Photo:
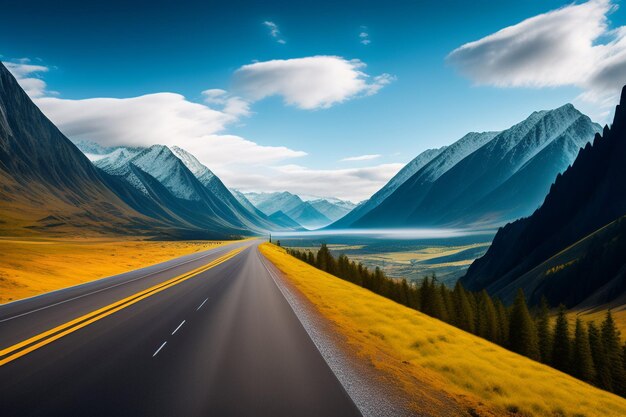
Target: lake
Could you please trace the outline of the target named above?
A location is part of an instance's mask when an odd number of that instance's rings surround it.
[[[438,280],[452,286],[465,272],[473,260],[483,255],[488,248],[497,230],[493,229],[476,230],[472,229],[382,229],[378,230],[342,230],[276,233],[272,235],[273,241],[279,240],[282,246],[296,248],[316,250],[322,243],[326,243],[333,254],[337,256],[342,253],[372,269],[378,266],[390,277],[407,279],[413,281],[419,280],[426,276],[436,275]]]

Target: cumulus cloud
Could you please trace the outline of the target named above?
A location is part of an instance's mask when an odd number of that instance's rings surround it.
[[[233,185],[239,182],[243,183],[234,187],[245,191],[257,191],[261,190],[270,192],[288,190],[297,194],[310,195],[328,195],[328,185],[333,184],[333,196],[339,198],[357,202],[370,197],[390,180],[405,164],[393,163],[368,167],[349,169],[319,170],[309,168],[298,165],[286,165],[273,167],[267,175],[253,174],[244,175],[234,179]]]
[[[262,164],[305,155],[304,152],[292,150],[285,147],[263,146],[237,136],[222,133],[229,123],[236,121],[241,113],[238,107],[232,114],[228,103],[220,110],[186,100],[183,95],[171,93],[157,93],[131,98],[99,98],[72,100],[50,97],[35,98],[35,102],[48,117],[67,135],[73,139],[89,140],[107,146],[149,146],[153,144],[178,145],[192,152],[204,163],[215,168],[232,164]]]
[[[270,36],[275,39],[277,43],[284,44],[287,42],[282,38],[281,33],[277,24],[271,21],[264,21],[263,24],[264,25],[270,30]]]
[[[479,84],[492,85],[500,87],[534,87],[575,86],[584,90],[580,98],[603,105],[613,105],[621,88],[626,82],[626,26],[610,30],[607,16],[618,7],[609,0],[591,0],[585,3],[569,5],[522,21],[476,41],[465,44],[450,53],[447,59],[464,74]]]
[[[379,154],[367,154],[365,155],[364,155],[348,157],[341,159],[340,162],[363,161],[376,159],[382,156]]]
[[[255,101],[274,95],[282,96],[286,104],[303,109],[311,109],[326,108],[353,98],[375,94],[383,87],[393,81],[394,77],[388,74],[383,74],[372,78],[364,72],[366,64],[357,59],[349,60],[336,56],[315,56],[310,57],[282,60],[275,60],[244,65],[234,73],[234,90],[240,95],[250,100]]]

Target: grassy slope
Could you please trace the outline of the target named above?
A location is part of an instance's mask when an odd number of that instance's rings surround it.
[[[172,258],[214,247],[226,242],[192,241],[179,241],[173,242],[90,239],[0,239],[0,304],[100,278],[113,275],[165,261]]]
[[[550,416],[556,415],[577,416],[626,416],[626,400],[577,380],[553,369],[508,351],[496,345],[377,295],[369,291],[320,271],[288,255],[281,249],[265,243],[261,248],[262,253],[281,270],[306,297],[333,323],[362,358],[370,362],[378,369],[390,374],[407,393],[419,393],[420,387],[415,381],[431,385],[453,396],[468,407],[485,414],[491,412],[497,415],[512,414]]]

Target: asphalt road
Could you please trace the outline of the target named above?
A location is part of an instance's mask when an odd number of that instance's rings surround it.
[[[163,264],[22,301],[0,306],[0,354],[0,362],[17,352],[18,356],[0,366],[0,415],[8,417],[29,416],[321,416],[356,416],[360,413],[318,351],[266,268],[257,248],[258,242],[248,241],[181,258]],[[239,246],[244,249],[216,266],[215,261]],[[215,265],[193,276],[188,275],[204,265]],[[30,352],[26,350],[43,340],[44,344]],[[116,302],[122,307],[116,311],[109,306]],[[34,341],[22,345],[18,343],[32,337]],[[72,324],[66,324],[79,317],[87,317]],[[165,285],[177,276],[185,278]],[[68,334],[57,337],[69,328]],[[44,333],[58,326],[56,331]]]

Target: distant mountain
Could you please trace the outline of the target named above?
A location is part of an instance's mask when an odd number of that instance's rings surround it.
[[[286,228],[290,228],[298,231],[305,230],[304,228],[291,218],[282,211],[278,211],[269,216],[269,217],[273,222]]]
[[[332,221],[335,221],[340,219],[353,210],[356,206],[355,204],[350,202],[337,199],[332,199],[321,198],[317,199],[308,201],[308,203],[325,216]]]
[[[418,172],[378,207],[358,221],[355,226],[382,227],[492,227],[531,213],[540,206],[555,175],[566,169],[576,156],[578,149],[586,145],[601,128],[569,104],[568,104],[554,110],[534,112],[527,119],[504,131],[499,133],[438,176],[434,182],[422,179],[424,173]]]
[[[31,233],[98,234],[158,234],[166,224],[142,215],[123,201],[109,188],[104,179],[85,156],[40,111],[22,89],[4,65],[0,63],[0,235],[22,235]]]
[[[286,192],[278,192],[274,193],[245,193],[245,197],[262,212],[269,216],[279,211],[281,211],[299,224],[309,229],[317,229],[329,224],[333,221],[327,217],[316,209],[308,202],[303,201],[299,196]]]
[[[379,205],[408,179],[445,150],[446,146],[436,149],[429,149],[421,153],[405,166],[382,188],[369,199],[351,210],[351,212],[343,217],[338,219],[327,227],[334,229],[348,228],[361,218]]]
[[[349,226],[358,228],[402,226],[409,214],[417,209],[435,182],[446,172],[467,156],[494,138],[500,132],[470,132],[457,141],[441,150],[438,154],[428,161],[411,176],[396,187],[388,196],[365,212],[354,222]]]
[[[523,288],[532,302],[537,302],[544,294],[553,305],[563,302],[569,307],[581,304],[599,304],[626,297],[626,259],[623,254],[626,249],[626,220],[622,219],[626,212],[626,88],[622,91],[621,102],[616,109],[613,126],[604,128],[602,135],[596,134],[592,144],[588,144],[581,150],[572,165],[562,175],[558,174],[542,206],[529,217],[518,220],[500,229],[487,253],[472,264],[462,282],[471,289],[486,289],[491,293],[510,301],[517,288]]]

